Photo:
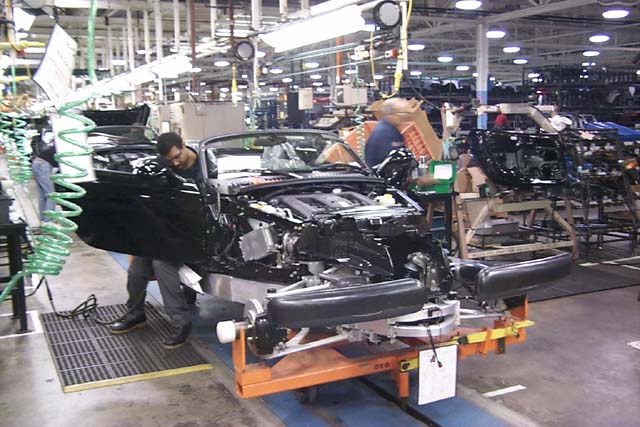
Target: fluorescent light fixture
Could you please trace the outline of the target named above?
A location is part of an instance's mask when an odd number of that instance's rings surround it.
[[[46,49],[45,47],[28,47],[23,51],[28,54],[40,54],[45,53]]]
[[[305,68],[312,69],[318,68],[320,64],[317,62],[309,61],[311,62],[306,62],[303,64]]]
[[[263,34],[259,36],[263,41],[274,48],[276,52],[282,52],[318,42],[331,39],[353,33],[361,30],[365,24],[360,8],[356,5],[353,5],[339,9],[334,10],[325,14],[304,19],[285,24],[280,25],[273,31]]]
[[[220,93],[219,96],[219,98],[224,99],[222,98],[226,98],[227,94],[225,93]]]
[[[606,11],[602,13],[602,16],[606,19],[619,19],[627,17],[629,14],[629,10],[621,8],[614,8]]]
[[[321,87],[319,87],[316,89],[318,93],[324,93],[325,89]]]
[[[385,77],[383,75],[379,74],[375,74],[374,77],[375,80],[381,80]]]
[[[357,73],[357,70],[353,69],[347,69],[343,72],[348,75],[353,75]]]
[[[457,67],[456,65],[456,70],[459,71],[467,71],[471,68],[467,65],[458,65]]]
[[[19,8],[13,8],[13,15],[15,27],[16,31],[20,30],[29,31],[36,17],[27,13],[23,10]]]
[[[517,65],[523,65],[528,63],[528,59],[524,58],[518,58],[513,60],[513,63]]]
[[[248,86],[246,85],[241,84],[236,86],[238,87],[236,88],[241,89],[247,89]]]
[[[262,58],[266,56],[266,53],[263,51],[257,51],[255,55],[258,58]]]
[[[142,55],[146,53],[146,50],[144,49],[138,49],[136,52],[136,54]]]
[[[270,68],[270,73],[275,74],[280,74],[284,71],[282,69],[278,68],[272,68],[271,70]]]
[[[259,84],[259,86],[265,86],[266,84],[266,82],[262,81],[260,81]]]
[[[443,63],[449,63],[453,61],[453,57],[447,55],[437,56],[437,61]]]
[[[539,73],[532,72],[534,73],[528,73],[528,78],[532,78],[531,79],[539,77]]]
[[[419,51],[424,50],[426,46],[424,44],[420,43],[412,43],[407,46],[407,49],[411,51]]]
[[[193,67],[190,71],[193,73],[199,73],[203,70],[199,67]]]
[[[456,1],[455,6],[457,9],[466,10],[473,10],[477,9],[482,6],[482,1],[476,0],[460,0]]]
[[[500,39],[504,37],[505,37],[506,33],[505,31],[498,29],[493,29],[486,32],[486,37],[492,39]]]
[[[217,67],[225,67],[230,65],[230,62],[226,60],[217,60],[219,61],[215,61],[214,64]]]
[[[587,50],[582,53],[583,56],[588,57],[594,57],[600,55],[600,52],[596,50]]]
[[[271,92],[278,92],[279,89],[276,87],[270,87],[269,90]]]
[[[282,82],[285,83],[290,83],[294,80],[293,79],[289,77],[286,77],[282,79]]]
[[[489,79],[490,81],[494,81],[497,79],[494,77],[490,77]]]
[[[323,86],[323,82],[314,82],[313,81],[312,86],[318,87]]]
[[[229,92],[229,88],[227,87],[221,87],[220,90],[220,92],[225,93]]]
[[[422,75],[422,71],[416,70],[412,70],[414,71],[410,71],[410,75],[413,76],[420,76]]]
[[[522,49],[518,46],[508,46],[503,48],[503,52],[506,53],[517,53]]]
[[[112,59],[111,64],[114,66],[122,66],[126,65],[126,61],[123,59]]]
[[[478,77],[479,74],[477,72],[473,72],[472,75],[474,77]]]
[[[200,86],[206,86],[206,82],[200,82]]]
[[[212,94],[213,92],[212,90],[208,89],[203,92],[206,94]]]
[[[609,36],[605,34],[598,34],[591,36],[589,39],[590,42],[595,43],[602,43],[606,42],[610,40],[610,36]]]
[[[636,71],[636,75],[640,76],[640,69]]]
[[[242,74],[241,77],[242,79],[246,79],[248,78],[248,74]]]
[[[318,74],[311,74],[309,77],[312,79],[317,80],[322,78],[322,75]]]

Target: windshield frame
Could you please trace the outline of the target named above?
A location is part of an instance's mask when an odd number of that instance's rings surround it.
[[[364,174],[371,174],[371,171],[366,164],[342,138],[333,133],[324,131],[304,129],[303,130],[281,129],[263,131],[254,131],[240,132],[207,138],[201,141],[199,145],[199,159],[203,177],[210,177],[207,153],[208,149],[213,148],[227,141],[242,138],[263,138],[272,136],[277,137],[289,136],[296,137],[310,136],[324,138],[328,143],[333,142],[341,145],[357,161],[359,166]],[[262,170],[275,173],[282,172],[283,176],[290,172],[312,172],[316,169],[307,165],[306,168],[276,169],[272,171],[266,168]],[[349,165],[352,163],[333,163],[337,165],[343,164]],[[356,170],[352,164],[351,169]],[[320,166],[317,170],[321,170]]]

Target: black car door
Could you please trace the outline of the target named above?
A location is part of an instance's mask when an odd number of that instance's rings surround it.
[[[89,245],[101,249],[134,255],[184,262],[195,262],[204,259],[204,227],[205,209],[195,181],[181,179],[166,172],[153,175],[137,175],[125,172],[107,171],[96,171],[96,180],[80,184],[87,192],[86,196],[76,201],[84,209],[82,214],[75,219],[78,225],[77,235]]]

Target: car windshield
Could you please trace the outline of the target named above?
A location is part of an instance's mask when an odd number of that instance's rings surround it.
[[[213,142],[205,145],[208,173],[209,177],[215,177],[219,174],[268,171],[281,172],[321,170],[331,168],[366,169],[365,165],[350,148],[347,144],[334,135],[319,133],[262,133],[256,134],[238,135]]]
[[[157,139],[157,133],[151,128],[140,125],[133,125],[129,126],[100,126],[95,128],[89,135],[88,143],[108,143],[131,144],[154,141]]]

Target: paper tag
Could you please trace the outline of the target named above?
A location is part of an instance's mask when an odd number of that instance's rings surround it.
[[[452,165],[436,165],[434,168],[434,173],[433,178],[438,179],[447,180],[452,178]]]
[[[437,401],[455,396],[456,388],[457,362],[457,346],[453,345],[451,346],[441,347],[436,350],[437,360],[434,354],[433,350],[425,350],[420,352],[419,359],[419,379],[418,404],[420,405]],[[438,366],[437,359],[442,364],[442,368]]]
[[[77,44],[75,40],[68,35],[59,25],[55,25],[44,56],[33,79],[43,90],[57,108],[61,108],[64,104],[67,96],[71,89],[71,82],[77,48]]]

